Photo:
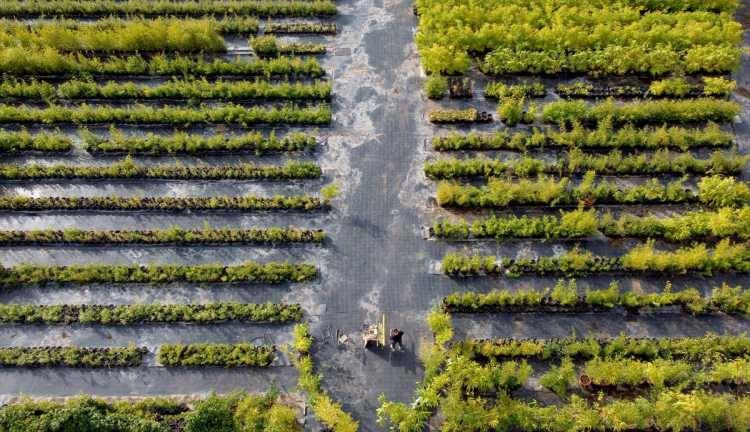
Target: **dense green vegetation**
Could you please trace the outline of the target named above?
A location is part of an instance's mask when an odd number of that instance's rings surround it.
[[[26,22],[15,20],[8,20],[0,21],[0,26],[8,31],[18,28],[26,28],[30,27],[37,31],[53,32],[60,28],[75,30],[87,29],[108,30],[115,28],[126,28],[131,22],[145,22],[149,25],[152,19],[131,16],[123,18],[114,16],[110,16],[89,22],[85,22],[72,19],[58,18],[50,20],[42,20],[31,22]],[[181,23],[186,22],[192,24],[196,21],[209,22],[212,28],[222,34],[253,34],[259,31],[259,18],[251,16],[243,16],[232,14],[226,14],[222,16],[204,16],[196,19],[186,18],[173,18],[157,17],[155,20]]]
[[[225,1],[209,0],[194,0],[175,2],[163,0],[152,1],[148,0],[131,0],[124,2],[113,0],[87,0],[83,1],[69,0],[34,0],[30,2],[22,0],[9,0],[0,4],[0,16],[11,17],[26,17],[49,16],[82,17],[120,15],[135,16],[161,16],[165,15],[186,16],[195,16],[235,14],[239,15],[283,17],[328,16],[336,14],[336,4],[327,0],[303,1],[293,0],[281,2],[270,0],[252,0],[248,1],[236,0]]]
[[[264,33],[269,34],[328,34],[333,35],[337,33],[337,29],[336,24],[331,23],[313,22],[293,22],[289,23],[285,22],[269,22],[264,27]]]
[[[241,265],[227,266],[211,264],[187,266],[183,265],[154,265],[132,266],[100,265],[96,264],[65,266],[47,266],[25,265],[0,269],[0,286],[7,288],[25,284],[41,285],[50,284],[128,283],[171,283],[178,282],[201,283],[231,283],[235,282],[252,283],[268,283],[301,282],[312,280],[318,275],[317,267],[309,264],[292,264],[288,262],[271,262],[264,264],[249,261]]]
[[[719,359],[726,360],[747,357],[750,353],[750,339],[745,335],[736,336],[709,334],[701,337],[667,338],[633,338],[622,335],[609,339],[597,339],[593,337],[579,338],[573,337],[546,340],[536,339],[513,339],[463,340],[454,344],[451,349],[471,358],[490,359],[526,358],[543,360],[569,358],[584,360],[599,358],[606,359],[625,358],[651,360],[659,358],[668,359],[679,359],[695,362],[708,362]]]
[[[82,128],[80,134],[89,152],[145,154],[194,154],[236,152],[253,152],[257,154],[312,150],[316,148],[317,142],[314,136],[304,133],[290,133],[279,138],[273,131],[269,136],[264,136],[259,132],[252,132],[240,135],[213,134],[209,136],[193,135],[176,131],[170,135],[159,135],[148,133],[142,136],[127,135],[120,130],[112,127],[107,138],[101,137]]]
[[[282,228],[278,227],[243,229],[218,229],[206,228],[194,230],[180,228],[176,226],[161,230],[121,230],[93,231],[77,229],[55,230],[9,231],[0,231],[0,244],[10,245],[23,244],[89,244],[98,245],[121,244],[175,244],[179,245],[236,243],[243,244],[263,244],[274,245],[294,243],[323,243],[327,237],[323,230],[311,230],[296,228]]]
[[[433,224],[434,234],[440,238],[456,240],[492,238],[498,241],[511,238],[538,238],[542,239],[579,238],[590,236],[600,233],[613,237],[662,238],[669,241],[678,242],[701,239],[730,237],[745,240],[750,239],[750,208],[744,206],[740,208],[722,208],[715,210],[697,210],[665,217],[658,217],[653,215],[641,216],[625,213],[616,218],[612,213],[597,214],[595,210],[578,209],[570,211],[561,211],[559,216],[553,215],[533,216],[495,215],[484,218],[478,218],[469,223],[464,220],[440,220]]]
[[[81,27],[74,29],[63,26],[45,26],[39,29],[22,26],[0,26],[0,49],[14,47],[55,49],[64,52],[100,52],[107,53],[172,51],[177,52],[225,52],[226,47],[217,27],[208,20],[188,20],[158,19],[149,21],[141,20],[124,22],[119,26],[105,28],[94,26]]]
[[[0,197],[0,210],[15,211],[77,210],[118,211],[177,211],[194,210],[251,211],[293,210],[298,211],[311,211],[323,209],[328,205],[316,197],[305,195],[291,196],[260,197],[254,196],[232,197],[227,196],[178,198],[166,197],[129,198],[121,197],[61,197],[37,198],[21,196]]]
[[[574,148],[587,149],[619,149],[624,150],[676,148],[684,151],[690,149],[700,147],[729,147],[733,142],[733,136],[721,130],[715,123],[700,129],[688,129],[680,127],[636,128],[629,124],[614,131],[610,121],[601,121],[595,130],[585,129],[578,123],[568,130],[564,129],[562,131],[534,129],[531,133],[525,132],[517,132],[511,133],[505,130],[489,134],[480,134],[473,132],[466,134],[453,133],[446,136],[434,137],[432,144],[435,150],[444,151],[473,150],[504,150],[523,151],[548,148],[553,149],[557,148],[570,149]]]
[[[516,277],[526,274],[546,275],[563,274],[568,276],[615,272],[684,274],[690,272],[698,272],[708,275],[718,272],[746,272],[750,270],[750,250],[746,243],[734,243],[727,239],[722,239],[712,249],[703,243],[695,243],[691,246],[685,246],[673,251],[662,251],[655,249],[653,240],[633,248],[621,256],[599,256],[577,247],[557,256],[544,256],[534,259],[526,258],[512,259],[504,257],[469,255],[453,253],[446,254],[442,261],[442,270],[446,275],[461,276],[476,276],[486,274]]]
[[[334,401],[322,387],[322,374],[316,373],[311,352],[313,340],[308,323],[295,324],[293,349],[295,356],[293,362],[299,373],[298,387],[306,393],[308,401],[312,408],[315,418],[333,432],[357,432],[360,424],[341,408],[340,404]]]
[[[6,367],[12,366],[17,367],[51,367],[56,366],[90,368],[131,367],[141,365],[147,349],[131,346],[124,348],[103,347],[99,348],[73,347],[56,347],[40,346],[38,347],[6,347],[0,348],[0,365]]]
[[[552,174],[565,175],[593,171],[601,175],[682,174],[714,174],[735,175],[741,172],[750,157],[715,152],[705,159],[697,158],[690,153],[683,153],[673,156],[666,148],[652,153],[642,153],[624,156],[621,152],[616,150],[604,155],[591,155],[574,148],[555,162],[528,156],[506,160],[490,159],[485,157],[466,159],[443,159],[425,164],[425,174],[430,179],[451,179],[467,177],[498,177],[509,176],[528,177],[543,174]]]
[[[37,123],[54,124],[58,123],[91,124],[109,123],[186,125],[199,123],[253,125],[258,124],[323,125],[329,124],[331,120],[331,111],[329,105],[320,105],[308,107],[289,105],[274,107],[253,106],[249,107],[233,104],[228,104],[215,107],[203,106],[196,108],[189,108],[173,106],[156,107],[141,105],[133,105],[124,107],[102,106],[83,104],[73,107],[57,105],[50,105],[44,108],[39,108],[22,105],[7,105],[0,105],[0,123]]]
[[[619,124],[633,124],[637,125],[652,124],[689,124],[705,122],[730,122],[739,114],[740,106],[736,102],[721,99],[699,98],[682,100],[654,100],[630,102],[619,104],[612,99],[592,105],[588,105],[582,101],[558,101],[545,105],[542,114],[543,120],[548,123],[563,124],[573,124],[577,122],[595,123],[607,119]]]
[[[250,38],[249,44],[255,54],[261,57],[274,57],[279,55],[322,54],[326,53],[326,46],[322,44],[302,42],[281,42],[273,35],[266,35],[257,37]]]
[[[627,187],[619,187],[613,182],[605,180],[597,182],[593,172],[589,171],[580,183],[574,186],[568,178],[556,179],[544,175],[532,180],[524,179],[517,181],[502,179],[490,179],[486,186],[467,185],[444,181],[438,185],[436,197],[438,204],[445,207],[466,208],[505,208],[511,205],[546,205],[550,206],[588,204],[653,204],[700,203],[714,208],[747,204],[750,200],[750,188],[744,183],[729,177],[712,176],[699,179],[697,193],[685,188],[684,180],[676,180],[664,185],[656,179],[652,179],[640,185]]]
[[[169,99],[209,100],[236,101],[257,99],[304,100],[329,100],[331,95],[331,83],[319,81],[307,84],[300,82],[289,82],[273,83],[266,80],[244,81],[212,81],[191,79],[187,80],[172,80],[152,86],[132,83],[120,83],[112,80],[102,85],[91,80],[73,79],[56,84],[45,81],[7,80],[0,82],[0,98],[11,98],[29,100],[38,99],[48,101],[64,99],[76,100],[103,99],[123,100],[132,99],[140,100]]]
[[[134,75],[200,77],[231,76],[263,76],[267,77],[290,76],[302,76],[321,77],[326,74],[319,62],[315,58],[286,57],[246,60],[238,57],[230,60],[218,58],[205,58],[192,56],[170,55],[143,56],[139,55],[98,57],[87,57],[82,54],[64,53],[52,48],[35,49],[22,47],[0,49],[0,73],[23,77],[39,75],[75,75],[80,74],[125,76]]]
[[[593,84],[577,81],[570,84],[561,83],[556,86],[556,92],[559,96],[568,98],[607,97],[639,97],[662,98],[684,98],[700,96],[711,97],[727,97],[733,93],[736,88],[736,82],[722,77],[715,77],[703,76],[701,85],[690,82],[685,77],[675,77],[653,81],[647,86],[620,85],[610,86],[597,86]]]
[[[37,179],[178,179],[189,180],[193,179],[210,180],[233,179],[268,179],[272,180],[291,179],[308,179],[321,178],[322,172],[317,163],[309,162],[288,161],[283,165],[258,165],[250,163],[244,163],[235,165],[211,166],[160,165],[146,166],[136,164],[130,157],[121,161],[107,166],[72,166],[65,164],[58,164],[49,166],[34,164],[35,165],[0,164],[0,179],[14,180]]]
[[[72,150],[72,140],[58,131],[53,133],[47,132],[32,134],[25,130],[17,132],[0,130],[0,153],[4,153],[9,154],[34,151],[45,152],[66,152]]]
[[[127,325],[149,323],[213,323],[229,321],[283,323],[299,321],[304,314],[299,304],[264,304],[226,303],[186,304],[99,305],[60,305],[0,304],[0,323],[31,324],[37,323],[54,324],[72,324],[77,323],[86,324]]]
[[[257,346],[247,343],[229,344],[199,343],[197,344],[164,344],[160,346],[157,358],[158,363],[165,366],[213,366],[236,367],[269,367],[275,358],[275,346]]]
[[[224,396],[211,395],[207,398],[190,403],[164,398],[146,398],[136,401],[125,400],[110,402],[85,396],[80,396],[64,402],[22,400],[0,408],[0,429],[10,432],[25,432],[29,431],[48,432],[73,431],[82,432],[124,431],[131,432],[301,432],[302,428],[297,421],[303,415],[298,408],[281,400],[277,391],[273,389],[265,394],[248,394],[240,391]]]
[[[574,280],[566,281],[561,280],[553,287],[541,290],[523,289],[513,291],[507,290],[495,290],[488,293],[480,293],[468,292],[451,294],[443,299],[442,307],[447,311],[458,313],[503,312],[556,312],[569,313],[607,311],[617,308],[624,308],[632,311],[677,306],[692,314],[703,314],[720,312],[730,314],[750,314],[750,290],[724,285],[714,288],[710,296],[703,296],[696,288],[686,288],[673,292],[670,284],[662,292],[646,293],[634,291],[622,291],[617,282],[613,282],[605,289],[587,289],[582,293]]]

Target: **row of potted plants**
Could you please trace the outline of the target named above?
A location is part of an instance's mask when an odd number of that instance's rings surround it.
[[[229,104],[214,107],[202,106],[195,108],[172,106],[157,107],[141,105],[133,105],[124,107],[102,106],[83,104],[76,106],[49,105],[43,108],[32,107],[25,105],[5,105],[0,105],[0,123],[33,123],[56,124],[62,123],[85,124],[117,123],[134,124],[158,124],[185,125],[202,123],[217,124],[236,124],[244,126],[259,124],[320,125],[330,124],[332,116],[330,106],[325,104],[306,107],[291,105],[276,107],[266,107],[258,106],[246,107],[241,105]]]
[[[299,17],[336,15],[337,11],[335,3],[327,0],[308,1],[296,0],[281,2],[270,0],[260,0],[249,3],[239,0],[218,2],[211,0],[196,0],[185,3],[164,2],[156,4],[147,0],[132,0],[125,3],[114,0],[99,1],[92,3],[83,3],[73,0],[51,1],[39,1],[30,5],[21,0],[10,0],[0,5],[0,17],[30,17],[51,16],[74,17],[111,16],[143,16],[150,17],[169,16],[199,16],[232,14],[262,17]]]
[[[473,131],[467,134],[455,133],[435,137],[432,142],[433,149],[438,151],[485,150],[501,150],[522,151],[550,149],[564,149],[579,148],[585,150],[595,149],[610,150],[630,150],[674,148],[686,151],[690,149],[702,147],[728,147],[732,145],[734,136],[721,130],[718,125],[711,123],[702,128],[667,127],[663,126],[652,128],[637,128],[629,124],[614,131],[611,121],[605,120],[598,123],[597,128],[593,130],[586,129],[579,123],[575,123],[572,128],[559,131],[549,129],[545,130],[534,128],[532,132],[511,132],[504,130],[490,134],[479,134]]]
[[[474,209],[491,208],[506,208],[512,205],[549,206],[615,204],[619,205],[642,204],[667,204],[700,203],[713,208],[745,205],[750,201],[750,187],[732,177],[711,176],[699,178],[697,193],[685,188],[684,179],[673,180],[665,185],[653,178],[644,183],[633,186],[622,187],[608,180],[597,181],[593,171],[589,171],[584,176],[581,182],[574,186],[568,178],[557,179],[546,176],[540,176],[534,179],[522,179],[518,180],[497,178],[492,178],[483,186],[476,186],[447,181],[443,181],[438,184],[436,195],[437,202],[441,207]]]
[[[480,112],[473,108],[467,109],[438,109],[430,111],[428,115],[429,121],[440,124],[465,123],[484,123],[492,121],[492,114],[484,112]]]
[[[664,98],[682,98],[703,96],[708,97],[729,97],[736,88],[736,81],[720,77],[712,77],[708,76],[702,77],[701,84],[692,83],[682,76],[668,78],[653,81],[647,86],[619,85],[606,87],[583,82],[576,82],[569,84],[558,84],[555,91],[559,96],[569,98],[608,97],[641,97]]]
[[[601,312],[619,308],[635,311],[676,306],[692,314],[703,314],[719,312],[730,314],[745,314],[750,312],[750,291],[737,287],[724,285],[714,288],[710,296],[703,296],[696,288],[687,288],[673,292],[669,283],[663,292],[645,293],[633,291],[622,292],[616,282],[612,282],[606,289],[588,289],[582,294],[574,280],[565,281],[561,280],[554,287],[541,290],[523,289],[514,291],[504,290],[497,290],[486,293],[467,292],[450,294],[443,299],[442,306],[444,310],[455,313],[508,312],[561,312],[565,313],[588,312]]]
[[[463,355],[485,359],[525,358],[543,360],[567,358],[586,360],[597,358],[609,359],[628,358],[645,360],[662,359],[680,359],[701,363],[717,360],[726,360],[738,358],[746,358],[750,353],[750,338],[746,335],[720,335],[710,333],[700,337],[660,338],[639,338],[620,335],[614,338],[600,339],[592,337],[580,338],[573,336],[567,338],[545,339],[467,339],[456,342],[450,348]]]
[[[270,323],[287,323],[302,320],[303,312],[299,304],[280,304],[268,303],[262,304],[223,302],[221,303],[192,304],[88,305],[54,305],[12,304],[8,303],[0,304],[0,323],[11,324],[77,324],[128,325],[154,323],[201,323],[205,324],[232,321]]]
[[[0,286],[8,288],[20,285],[115,283],[176,283],[180,282],[197,283],[277,283],[310,281],[318,276],[318,270],[314,265],[302,263],[277,262],[257,263],[250,260],[242,264],[230,266],[215,264],[191,265],[147,265],[135,266],[96,264],[61,266],[22,265],[14,267],[5,267],[0,269]]]
[[[616,217],[610,212],[599,214],[593,209],[578,209],[570,211],[561,211],[559,215],[525,216],[509,215],[505,216],[495,215],[476,219],[469,223],[464,220],[438,220],[431,226],[435,237],[453,240],[482,239],[489,238],[501,241],[505,239],[515,238],[568,239],[588,237],[600,233],[606,236],[616,238],[632,237],[641,238],[658,238],[674,242],[727,237],[745,240],[750,238],[750,207],[744,206],[740,208],[725,207],[714,210],[697,210],[665,217],[658,217],[653,215],[642,216],[626,213]]]
[[[189,22],[202,21],[207,22],[221,34],[253,34],[259,31],[259,18],[252,16],[243,16],[234,14],[202,16],[198,18],[176,17],[163,17],[149,18],[128,16],[124,17],[110,16],[91,22],[83,22],[78,20],[65,18],[56,18],[48,20],[42,20],[31,22],[25,22],[18,20],[5,20],[0,26],[7,31],[20,27],[31,28],[37,31],[53,32],[60,28],[78,30],[85,28],[100,30],[107,30],[126,27],[130,22],[149,22],[155,20],[174,22]]]
[[[260,57],[274,57],[280,55],[308,55],[323,54],[327,51],[325,44],[302,42],[286,42],[280,41],[273,35],[264,35],[249,39],[249,44],[255,54]]]
[[[525,274],[547,275],[552,274],[575,275],[618,272],[643,273],[660,273],[683,274],[689,272],[698,272],[709,275],[715,272],[747,272],[750,268],[750,251],[745,243],[734,243],[728,239],[721,239],[712,250],[703,243],[698,243],[672,251],[662,251],[655,248],[652,240],[631,249],[624,255],[615,257],[594,255],[590,251],[582,250],[577,247],[557,256],[544,256],[532,259],[528,258],[511,259],[506,257],[485,256],[454,253],[446,254],[442,261],[442,269],[445,274],[453,276],[504,275],[508,277],[518,277]]]
[[[269,135],[265,136],[259,132],[253,132],[237,135],[214,134],[207,136],[176,131],[168,135],[160,135],[149,133],[141,136],[135,135],[127,135],[121,130],[113,126],[106,137],[95,134],[86,129],[81,129],[79,133],[85,144],[86,150],[92,153],[120,153],[157,155],[162,154],[201,154],[224,153],[251,152],[260,155],[268,153],[302,151],[314,150],[317,146],[316,136],[300,132],[291,132],[279,137],[273,130]]]
[[[15,245],[80,244],[87,245],[174,244],[178,245],[235,244],[266,244],[275,245],[295,243],[323,243],[327,237],[326,233],[322,230],[313,230],[291,227],[287,228],[277,227],[241,229],[214,229],[210,228],[196,229],[185,229],[176,226],[165,229],[155,230],[110,230],[98,231],[75,229],[58,230],[0,231],[0,245]]]
[[[48,346],[28,347],[0,347],[0,367],[44,367],[57,366],[89,368],[132,367],[141,365],[144,355],[148,352],[147,348],[132,346],[125,347],[101,347],[97,348],[81,347]]]
[[[196,343],[192,344],[161,344],[157,357],[158,363],[164,366],[180,366],[199,367],[212,366],[235,367],[266,367],[272,364],[276,356],[276,347],[268,345],[258,346],[248,343],[227,344],[213,343]]]
[[[123,83],[112,81],[100,84],[92,80],[74,79],[57,84],[46,81],[7,79],[0,82],[0,98],[31,100],[37,99],[45,101],[95,99],[126,100],[145,100],[173,99],[234,101],[255,99],[282,100],[329,100],[331,95],[331,83],[322,81],[316,81],[311,83],[293,82],[273,82],[257,79],[253,81],[222,80],[210,81],[204,79],[175,79],[154,85],[144,85],[131,82]]]
[[[289,161],[282,165],[258,165],[251,163],[245,163],[234,165],[205,166],[157,165],[147,166],[137,164],[129,157],[121,161],[105,166],[71,166],[64,164],[57,164],[49,166],[36,164],[30,165],[6,164],[0,164],[0,179],[9,180],[50,179],[179,179],[186,180],[261,179],[272,180],[313,179],[320,178],[322,174],[320,166],[313,162],[303,161]]]
[[[624,156],[620,151],[616,150],[604,155],[584,154],[580,149],[574,148],[554,161],[528,156],[504,160],[483,157],[463,159],[443,159],[425,164],[425,175],[431,179],[450,179],[472,177],[496,177],[509,176],[528,177],[543,174],[557,174],[563,176],[592,170],[601,175],[699,174],[697,175],[714,174],[735,175],[740,173],[750,158],[736,154],[727,154],[718,151],[713,153],[707,158],[698,158],[689,153],[674,155],[664,148],[653,153],[641,153]]]
[[[249,196],[233,197],[229,196],[207,197],[189,197],[185,198],[169,197],[44,197],[37,198],[22,196],[0,197],[0,210],[11,211],[85,210],[98,211],[156,211],[179,212],[193,210],[230,211],[278,211],[282,210],[303,211],[307,212],[325,209],[328,205],[319,198],[306,195],[284,196],[267,197]]]
[[[58,131],[54,132],[43,132],[32,134],[25,129],[20,131],[12,131],[0,130],[0,153],[6,154],[10,154],[35,151],[42,152],[66,152],[72,150],[72,140]]]
[[[312,22],[269,22],[264,27],[264,33],[273,34],[314,34],[335,35],[337,32],[337,27],[335,23]]]
[[[97,57],[86,56],[80,53],[66,53],[50,48],[41,49],[22,47],[11,47],[2,49],[3,54],[0,58],[0,73],[18,77],[63,75],[67,76],[92,75],[134,76],[138,75],[155,76],[210,77],[225,76],[302,77],[321,77],[325,75],[325,71],[317,60],[311,57],[283,56],[267,59],[257,59],[247,60],[242,58],[228,59],[181,55],[164,55],[146,56],[138,54],[117,56]]]

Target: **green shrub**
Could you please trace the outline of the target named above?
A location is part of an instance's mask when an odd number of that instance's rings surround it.
[[[235,432],[234,415],[230,400],[229,401],[213,395],[208,398],[196,404],[195,408],[186,418],[185,424],[184,428],[185,432]]]
[[[549,389],[561,398],[566,398],[569,389],[575,385],[576,377],[575,367],[570,358],[564,358],[559,366],[554,366],[540,378],[540,384],[544,387]]]
[[[445,77],[438,74],[431,75],[425,80],[423,89],[428,98],[437,100],[443,98],[448,89],[448,79]]]

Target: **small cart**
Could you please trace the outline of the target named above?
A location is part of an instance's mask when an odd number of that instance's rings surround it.
[[[388,336],[388,328],[385,314],[383,314],[380,322],[375,324],[368,324],[366,323],[362,325],[362,333],[363,347],[366,348],[371,345],[378,347],[386,347]]]

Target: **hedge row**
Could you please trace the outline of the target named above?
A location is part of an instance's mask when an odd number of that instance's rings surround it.
[[[632,124],[636,125],[653,124],[689,124],[707,122],[732,122],[741,110],[739,104],[733,101],[703,98],[680,100],[654,100],[630,102],[619,104],[612,99],[591,105],[587,104],[583,101],[558,101],[545,105],[542,115],[544,121],[548,123],[561,124],[572,124],[577,122],[592,123],[608,119],[618,124]]]
[[[159,398],[148,398],[133,400],[116,400],[112,402],[83,395],[62,402],[38,401],[24,398],[20,401],[0,407],[0,429],[13,432],[30,431],[58,431],[185,432],[240,432],[249,431],[302,432],[297,420],[303,416],[300,409],[279,398],[279,393],[272,389],[265,394],[250,394],[240,391],[221,396],[212,395],[204,399],[194,400]]]
[[[735,175],[742,172],[750,157],[716,152],[706,159],[697,158],[690,153],[683,153],[673,157],[667,149],[647,154],[642,153],[625,156],[616,150],[605,155],[595,155],[585,154],[579,149],[573,148],[563,157],[553,162],[528,156],[507,160],[489,159],[485,157],[465,159],[444,159],[424,164],[427,178],[444,180],[471,177],[498,177],[509,176],[528,177],[549,174],[567,175],[586,172],[591,170],[601,175],[647,175],[670,174],[714,174]]]
[[[315,279],[318,275],[318,270],[314,265],[302,263],[294,264],[287,262],[270,262],[263,264],[249,261],[239,265],[227,266],[214,264],[194,265],[156,265],[124,266],[100,264],[61,266],[52,266],[24,265],[0,268],[0,285],[7,288],[22,285],[72,284],[113,283],[150,283],[154,284],[177,283],[264,283],[304,282]]]
[[[204,244],[226,244],[230,243],[247,244],[268,244],[273,245],[295,243],[323,243],[327,237],[323,230],[312,230],[296,228],[282,228],[278,227],[243,229],[214,229],[206,228],[198,230],[183,229],[178,227],[173,227],[163,230],[141,230],[127,231],[123,230],[101,231],[94,231],[73,229],[59,230],[5,231],[0,231],[0,245],[23,245],[64,244],[107,245],[174,244],[181,245]]]
[[[233,76],[263,76],[268,77],[299,76],[322,77],[326,72],[315,58],[285,57],[246,60],[239,57],[229,60],[218,58],[207,58],[191,56],[169,55],[143,56],[139,55],[98,57],[88,57],[81,54],[67,54],[51,48],[36,49],[21,47],[0,49],[0,73],[22,77],[45,75],[75,75],[80,74],[129,76],[133,75],[198,77]]]
[[[487,359],[523,358],[544,360],[565,358],[582,359],[586,360],[596,358],[610,359],[615,358],[630,358],[646,360],[660,359],[681,359],[696,362],[706,362],[714,360],[726,360],[750,356],[750,339],[745,335],[719,335],[710,333],[701,337],[661,338],[635,338],[622,335],[609,339],[598,339],[593,337],[581,338],[571,337],[560,339],[493,339],[483,340],[469,339],[459,341],[450,348],[471,358],[477,357]]]
[[[0,26],[0,48],[10,48],[20,46],[37,49],[44,48],[56,49],[65,52],[90,52],[113,53],[138,52],[225,52],[226,48],[224,40],[216,27],[208,20],[195,20],[183,21],[168,19],[167,20],[131,21],[125,22],[121,25],[108,28],[99,28],[95,26],[89,26],[73,29],[62,26],[50,26],[40,29],[23,26]]]
[[[33,80],[28,81],[11,79],[0,82],[0,98],[31,100],[37,99],[46,101],[65,100],[104,99],[120,100],[135,99],[142,100],[175,99],[236,101],[258,99],[299,100],[329,100],[331,95],[331,83],[318,81],[312,83],[292,82],[272,83],[266,80],[246,81],[212,81],[191,79],[187,80],[174,80],[154,85],[142,85],[130,82],[124,83],[112,81],[102,84],[89,80],[72,79],[58,84]]]
[[[157,107],[138,105],[124,107],[100,106],[83,104],[73,107],[55,105],[39,108],[22,105],[0,105],[0,123],[38,123],[53,124],[62,123],[85,124],[115,123],[138,124],[158,124],[185,125],[202,123],[219,124],[237,124],[245,126],[257,124],[324,125],[330,124],[332,116],[330,106],[320,105],[309,107],[300,107],[293,105],[278,107],[245,107],[240,105],[230,104],[214,107],[203,106],[198,108],[188,108],[172,106]]]
[[[264,27],[264,33],[271,34],[318,34],[333,35],[337,33],[337,29],[336,24],[331,23],[309,22],[294,22],[290,23],[276,22],[269,22]]]
[[[313,211],[325,208],[326,204],[318,198],[305,195],[291,196],[259,197],[255,196],[233,197],[228,196],[175,198],[169,197],[148,197],[144,198],[134,197],[44,197],[37,198],[21,196],[0,197],[0,210],[11,211],[83,210],[108,211],[187,211],[192,210],[267,211],[289,210],[302,211]]]
[[[88,151],[94,153],[166,154],[197,154],[239,152],[253,152],[259,155],[272,152],[285,152],[314,150],[318,144],[314,136],[304,133],[289,133],[279,138],[274,131],[266,137],[257,131],[244,134],[231,136],[222,134],[213,134],[209,136],[199,135],[194,135],[176,131],[169,135],[159,135],[148,133],[142,136],[129,135],[111,126],[108,137],[101,137],[85,129],[80,130],[80,135],[84,142]]]
[[[502,150],[525,151],[535,149],[553,148],[610,149],[620,149],[625,150],[675,148],[685,151],[693,148],[704,147],[727,147],[733,144],[733,135],[721,130],[718,125],[712,123],[701,129],[688,129],[680,127],[637,128],[629,124],[615,131],[609,121],[602,121],[595,130],[588,130],[576,123],[572,129],[559,131],[534,129],[532,133],[524,132],[511,133],[505,130],[489,134],[478,134],[474,132],[467,134],[454,133],[444,136],[435,137],[432,142],[433,149],[440,151],[475,150]]]
[[[609,212],[597,215],[595,210],[578,209],[570,211],[561,211],[559,215],[525,216],[518,217],[514,215],[479,218],[469,223],[464,220],[453,221],[439,220],[433,226],[433,232],[436,237],[457,240],[492,238],[498,241],[510,238],[526,238],[565,239],[582,238],[600,233],[609,237],[661,238],[674,242],[727,237],[745,240],[750,239],[750,207],[744,206],[740,208],[722,208],[710,211],[698,210],[665,217],[658,217],[653,215],[641,216],[626,213],[616,217]]]
[[[668,46],[647,47],[639,46],[608,46],[601,49],[585,50],[571,53],[562,49],[551,51],[540,51],[518,50],[511,48],[499,48],[488,54],[480,65],[480,71],[490,75],[521,74],[543,74],[547,75],[570,74],[589,74],[596,77],[641,74],[656,76],[685,72],[692,74],[714,74],[731,72],[737,68],[741,55],[740,49],[730,45],[702,45],[680,51]]]
[[[263,35],[265,36],[254,37],[249,40],[249,44],[255,54],[261,57],[274,57],[280,55],[305,55],[323,54],[327,51],[325,44],[301,42],[284,42],[280,41],[273,35]]]
[[[570,180],[565,178],[558,180],[544,176],[533,180],[523,179],[516,181],[501,179],[490,179],[486,186],[465,185],[444,181],[438,185],[436,197],[440,206],[454,208],[506,208],[512,205],[546,205],[550,206],[583,204],[589,206],[597,204],[659,204],[700,203],[713,208],[744,205],[750,202],[750,188],[744,183],[731,178],[725,178],[718,176],[704,177],[699,180],[697,193],[685,189],[684,180],[675,180],[664,186],[656,179],[652,179],[644,184],[622,188],[609,181],[596,182],[594,172],[588,172],[577,186],[572,186]]]
[[[132,159],[128,158],[122,161],[106,166],[71,166],[64,164],[58,164],[50,166],[34,164],[35,165],[0,164],[0,179],[9,180],[50,179],[175,179],[190,180],[194,179],[205,180],[240,179],[313,179],[321,177],[322,171],[316,163],[310,162],[289,161],[282,165],[258,165],[250,163],[244,163],[236,165],[210,166],[159,165],[151,166],[138,165]]]
[[[109,30],[116,28],[122,28],[132,22],[144,22],[149,23],[153,18],[109,16],[92,22],[84,22],[73,19],[57,18],[45,21],[26,22],[6,20],[0,24],[5,30],[19,27],[26,28],[32,28],[37,31],[53,32],[60,28],[75,30],[86,29]],[[191,24],[197,21],[209,22],[212,28],[222,34],[253,34],[259,31],[259,18],[252,16],[243,16],[232,14],[226,14],[222,16],[205,16],[197,18],[192,18],[157,17],[156,20],[180,23],[187,22]]]
[[[275,358],[275,346],[258,346],[248,343],[228,344],[198,343],[196,344],[164,344],[160,346],[157,358],[158,363],[164,366],[184,366],[199,367],[212,366],[235,367],[266,367],[271,365]]]
[[[0,347],[0,366],[6,367],[10,366],[23,367],[46,367],[55,366],[93,368],[128,367],[140,366],[147,349],[133,346],[122,348],[103,347],[99,348],[38,346],[40,347]]]
[[[10,154],[33,151],[48,152],[66,152],[72,150],[72,140],[58,131],[54,133],[44,132],[32,134],[25,130],[18,132],[0,130],[0,153]]]
[[[0,323],[23,324],[43,323],[48,324],[71,324],[78,323],[85,324],[128,325],[144,323],[215,323],[227,321],[282,323],[299,321],[304,313],[298,304],[274,304],[226,303],[210,303],[197,305],[181,304],[164,305],[156,304],[130,305],[41,305],[19,304],[0,304]]]
[[[742,243],[736,244],[727,239],[722,239],[712,250],[702,243],[698,243],[672,251],[660,251],[655,249],[653,240],[632,248],[625,255],[612,257],[606,256],[598,256],[577,247],[557,256],[544,256],[533,259],[526,258],[512,259],[504,257],[469,255],[450,253],[444,256],[442,263],[442,271],[447,275],[463,277],[485,275],[504,275],[508,277],[517,277],[530,274],[541,275],[560,274],[569,276],[616,272],[684,274],[690,272],[698,272],[708,275],[718,272],[750,272],[750,251],[747,244]]]
[[[624,308],[633,312],[641,310],[677,306],[689,313],[698,315],[719,312],[729,314],[747,314],[750,310],[750,291],[738,286],[732,287],[725,285],[714,288],[710,296],[703,296],[696,288],[687,288],[674,292],[669,285],[663,292],[647,293],[632,291],[622,292],[616,282],[611,283],[606,289],[588,289],[582,294],[574,281],[559,281],[554,287],[541,290],[521,289],[512,292],[508,290],[495,290],[488,293],[453,293],[443,299],[442,307],[446,311],[454,313],[476,313],[499,312],[524,313],[529,312],[564,313],[603,312],[618,308]]]
[[[166,15],[183,16],[195,16],[232,14],[265,17],[292,17],[331,16],[337,13],[335,3],[327,0],[305,1],[292,0],[288,1],[258,0],[243,1],[239,0],[222,1],[210,0],[192,0],[183,2],[138,0],[131,0],[124,2],[113,0],[82,1],[70,0],[34,0],[30,2],[23,0],[7,0],[0,5],[0,17],[36,17],[43,16],[76,17],[106,16],[115,15],[155,17]]]
[[[694,84],[681,77],[673,77],[666,79],[652,81],[649,86],[620,85],[605,87],[582,82],[575,82],[571,84],[558,84],[555,91],[559,96],[569,98],[608,97],[641,97],[664,98],[680,98],[704,96],[709,97],[729,97],[736,88],[736,81],[726,79],[722,77],[702,77],[702,84]]]

